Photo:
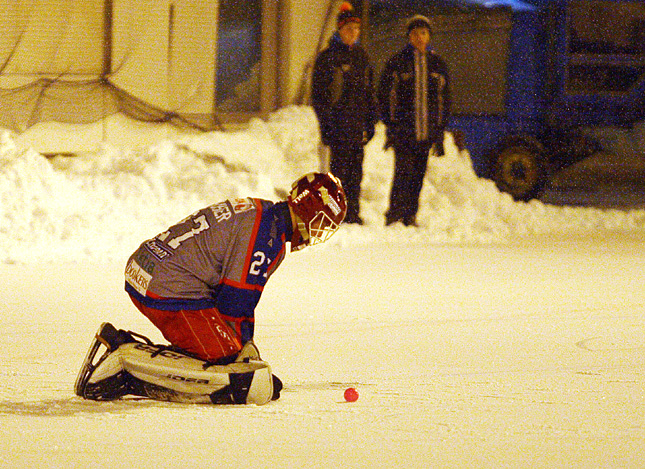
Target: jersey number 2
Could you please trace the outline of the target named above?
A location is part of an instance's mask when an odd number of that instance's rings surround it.
[[[260,275],[261,271],[259,270],[264,263],[266,259],[266,255],[261,251],[256,251],[253,255],[255,259],[251,264],[249,271],[250,275]],[[267,276],[266,272],[262,275],[265,277]]]

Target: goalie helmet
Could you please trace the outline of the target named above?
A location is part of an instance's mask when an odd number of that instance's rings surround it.
[[[291,242],[291,251],[302,249],[306,246],[318,244],[326,241],[337,231],[347,212],[347,203],[345,194],[340,181],[330,173],[309,173],[293,183],[287,201],[295,220],[296,229],[294,231]]]

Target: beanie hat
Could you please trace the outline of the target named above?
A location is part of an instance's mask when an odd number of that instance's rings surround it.
[[[337,25],[338,29],[339,29],[346,24],[352,22],[361,23],[361,17],[357,16],[352,5],[348,1],[344,1],[340,7],[340,11],[337,17]]]
[[[409,34],[413,29],[418,28],[427,28],[430,32],[431,30],[430,20],[426,17],[422,15],[418,14],[410,18],[407,22],[407,33]]]

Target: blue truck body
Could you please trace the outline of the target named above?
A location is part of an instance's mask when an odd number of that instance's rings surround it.
[[[479,175],[493,178],[500,188],[509,192],[518,199],[528,199],[537,195],[551,174],[593,154],[602,148],[589,131],[599,127],[629,127],[645,118],[645,9],[642,2],[626,0],[531,0],[521,4],[511,4],[512,14],[506,73],[505,113],[497,115],[454,114],[451,127],[462,131],[476,171]],[[598,17],[593,15],[596,7],[608,8],[612,4],[634,16],[625,15],[622,34],[606,30],[605,34],[629,38],[631,42],[617,45],[591,41],[574,43],[573,11],[581,15],[588,8],[588,15],[584,15],[591,23],[587,29],[594,27]]]
[[[538,195],[552,174],[603,149],[591,131],[600,127],[629,127],[645,118],[645,2],[638,0],[372,0],[371,16],[372,26],[368,49],[377,66],[406,40],[400,31],[407,15],[418,13],[426,14],[433,23],[433,47],[446,59],[452,75],[454,105],[450,128],[462,133],[477,175],[494,179],[501,189],[510,193],[517,199],[526,200]]]

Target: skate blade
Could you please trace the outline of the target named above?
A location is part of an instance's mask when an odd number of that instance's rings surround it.
[[[96,368],[110,353],[110,349],[100,336],[103,329],[107,323],[102,323],[94,337],[93,341],[91,343],[75,382],[74,387],[75,394],[81,397],[85,397],[84,394],[85,388],[93,372]],[[95,363],[94,360],[101,346],[105,347],[105,351]]]

